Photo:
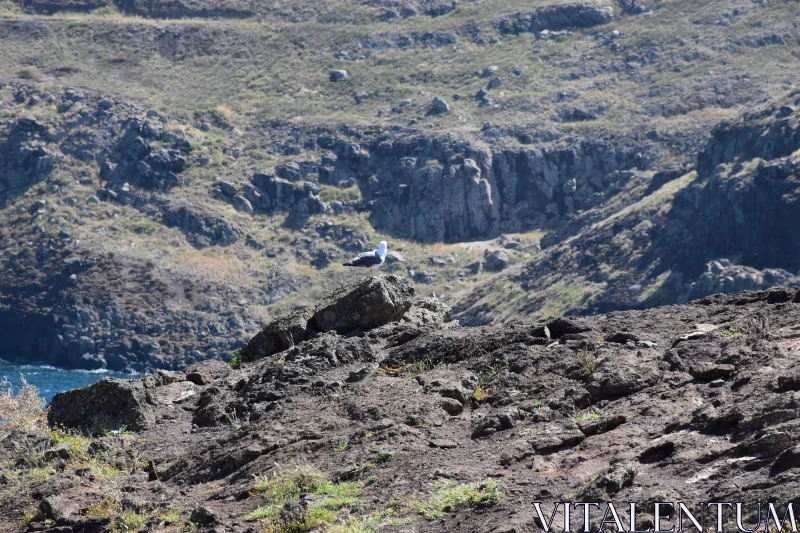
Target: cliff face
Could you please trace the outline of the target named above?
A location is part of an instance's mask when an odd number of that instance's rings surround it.
[[[203,362],[177,374],[158,373],[141,381],[106,380],[83,389],[57,394],[47,415],[51,424],[90,431],[93,436],[54,445],[47,432],[17,432],[5,438],[0,454],[9,462],[32,452],[5,443],[25,442],[44,457],[35,479],[29,462],[17,461],[6,482],[11,490],[0,495],[0,516],[10,524],[30,508],[26,531],[41,531],[44,519],[57,520],[61,529],[104,531],[137,518],[156,528],[177,527],[191,519],[195,527],[241,532],[264,528],[291,530],[313,523],[321,532],[346,527],[389,531],[399,523],[419,531],[524,531],[538,529],[532,502],[541,501],[545,510],[562,501],[612,502],[627,514],[629,500],[640,502],[637,530],[652,526],[653,502],[683,502],[693,508],[723,492],[730,501],[788,503],[798,491],[796,430],[798,425],[797,324],[800,319],[800,291],[787,289],[712,296],[690,304],[594,316],[514,321],[504,326],[464,328],[448,320],[449,310],[435,299],[415,300],[412,287],[402,279],[389,276],[339,288],[318,304],[272,322],[249,343],[247,360],[236,370],[218,361]],[[725,513],[725,527],[735,528],[735,513]],[[125,423],[125,434],[107,433]],[[577,529],[584,517],[572,514]]]
[[[458,142],[445,138],[422,138],[404,140],[387,138],[355,145],[341,142],[334,148],[336,155],[320,167],[320,178],[324,183],[335,184],[351,179],[357,179],[364,198],[372,202],[371,221],[376,228],[397,237],[427,242],[481,240],[496,237],[502,232],[523,232],[557,223],[573,213],[595,207],[625,186],[633,171],[648,169],[658,149],[652,145],[632,141],[602,142],[564,140],[529,149],[501,150],[480,149],[467,142]]]
[[[799,116],[790,106],[771,106],[758,113],[751,113],[736,121],[727,121],[715,127],[697,157],[696,170],[662,171],[649,180],[638,181],[640,200],[620,212],[587,211],[579,221],[556,232],[543,241],[555,243],[525,265],[520,272],[501,275],[463,297],[455,312],[466,323],[477,324],[501,320],[523,310],[541,312],[554,300],[564,302],[575,312],[638,308],[684,302],[718,292],[764,289],[776,285],[796,285],[800,283],[800,255],[794,252],[800,245],[796,229],[800,223],[800,158]],[[578,287],[569,298],[552,293],[552,286],[569,279]]]

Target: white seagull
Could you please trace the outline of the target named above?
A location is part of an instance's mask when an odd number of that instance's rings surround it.
[[[373,278],[373,270],[381,267],[385,262],[387,254],[387,241],[381,241],[377,250],[362,253],[347,263],[343,263],[343,266],[352,267],[362,267],[370,269],[370,277]]]

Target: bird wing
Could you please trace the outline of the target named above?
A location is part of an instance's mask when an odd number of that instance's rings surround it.
[[[350,262],[351,265],[356,266],[362,266],[369,267],[375,265],[380,264],[381,258],[377,253],[377,251],[371,251],[369,252],[364,252],[360,254]]]

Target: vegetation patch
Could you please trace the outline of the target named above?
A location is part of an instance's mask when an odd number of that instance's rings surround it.
[[[241,349],[236,349],[233,353],[229,362],[230,367],[235,370],[241,368]]]
[[[24,375],[20,374],[20,385],[16,391],[12,383],[4,377],[0,383],[0,419],[4,420],[6,428],[28,430],[46,428],[45,408],[46,402],[40,395],[37,387],[26,382]]]
[[[344,203],[356,202],[360,202],[362,198],[361,192],[357,184],[347,188],[339,188],[339,187],[323,185],[319,196],[320,200],[326,203],[336,201]]]
[[[590,413],[585,413],[576,417],[572,419],[576,424],[584,421],[591,420],[595,420],[600,418],[600,414],[596,412],[588,412]]]
[[[363,482],[332,482],[320,471],[310,466],[298,466],[283,471],[272,477],[262,480],[256,485],[255,490],[261,494],[267,503],[245,516],[250,520],[261,520],[266,533],[299,533],[326,526],[333,526],[338,522],[339,531],[351,531],[343,528],[341,521],[347,518],[340,516],[340,512],[360,506]],[[301,495],[308,495],[301,501]],[[316,498],[308,498],[309,494]]]
[[[411,505],[428,520],[436,520],[445,517],[448,513],[453,512],[460,508],[486,506],[494,505],[503,502],[503,493],[499,490],[496,482],[489,480],[489,481],[460,484],[453,482],[448,482],[440,486],[434,494],[428,500],[415,502]]]

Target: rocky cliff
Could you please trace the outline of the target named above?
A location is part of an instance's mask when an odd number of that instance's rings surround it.
[[[799,227],[797,204],[800,199],[799,118],[793,106],[777,104],[716,126],[698,155],[695,170],[662,171],[647,181],[639,181],[641,199],[625,210],[611,213],[600,210],[586,212],[579,223],[563,227],[547,237],[554,244],[518,271],[491,281],[466,296],[455,309],[465,323],[484,323],[510,316],[516,312],[548,309],[550,287],[571,278],[580,287],[568,303],[573,312],[645,307],[684,302],[719,292],[764,289],[778,285],[790,286],[800,284],[800,255],[795,252],[800,244],[795,228]],[[496,298],[497,293],[526,293],[523,298],[512,299],[511,305]]]
[[[449,310],[435,300],[415,300],[413,288],[400,278],[380,277],[365,283],[341,287],[317,305],[271,322],[248,346],[248,359],[237,370],[217,361],[204,362],[177,374],[158,373],[141,381],[104,380],[86,388],[55,395],[48,416],[50,424],[86,431],[87,436],[55,439],[44,432],[5,432],[1,454],[14,467],[5,471],[0,510],[4,524],[16,524],[25,517],[25,531],[105,531],[136,522],[152,529],[192,527],[230,531],[392,531],[410,527],[418,531],[538,531],[532,502],[587,501],[612,501],[627,514],[629,500],[641,502],[638,529],[652,526],[653,501],[684,502],[692,508],[721,496],[730,501],[787,503],[797,492],[797,366],[800,293],[796,288],[713,296],[685,305],[593,316],[514,321],[504,326],[465,328],[448,320]],[[735,527],[735,514],[725,513],[725,526]],[[10,443],[27,443],[24,451]]]

